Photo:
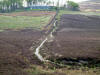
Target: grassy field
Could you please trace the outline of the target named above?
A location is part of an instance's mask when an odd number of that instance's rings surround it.
[[[95,15],[100,16],[100,13],[92,12],[87,12],[75,11],[64,10],[60,10],[57,17],[59,19],[62,14],[76,14],[89,15]]]
[[[42,16],[36,17],[22,16],[0,16],[0,30],[7,29],[20,29],[29,28],[38,29],[42,29],[42,27],[43,27],[47,24],[50,19],[50,16]]]

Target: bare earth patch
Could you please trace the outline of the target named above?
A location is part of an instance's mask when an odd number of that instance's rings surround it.
[[[56,13],[57,12],[47,11],[29,11],[25,12],[20,12],[8,13],[2,13],[4,14],[0,13],[0,15],[11,16],[46,16],[51,15]]]
[[[27,75],[27,73],[22,70],[26,68],[27,68],[32,64],[41,65],[41,63],[36,57],[34,54],[36,47],[40,44],[41,40],[41,39],[45,34],[43,30],[37,28],[33,28],[29,27],[29,28],[14,29],[16,30],[12,29],[14,28],[10,29],[9,28],[5,30],[0,32],[0,75]],[[37,17],[42,16],[47,16],[45,15],[49,16],[48,15],[52,16],[48,22],[49,23],[55,14],[55,12],[44,11],[36,12],[38,11],[34,12],[36,11],[32,12],[26,12],[10,13],[0,14],[0,15],[9,16],[26,16],[30,17],[33,16],[34,18],[36,17],[35,21],[36,20],[38,21],[38,23],[36,22],[32,24],[37,25],[40,22],[40,19],[37,19]],[[45,23],[45,27],[47,24],[48,23]],[[44,28],[44,26],[40,26],[43,28]],[[16,22],[12,25],[15,26],[13,25],[17,22],[15,21]],[[7,19],[5,22],[8,21]],[[9,23],[12,21],[7,22]],[[29,23],[31,24],[30,21]],[[1,22],[2,24],[2,21]]]
[[[61,20],[60,20],[58,29],[55,34],[55,38],[53,42],[48,42],[46,43],[44,48],[41,52],[42,54],[44,50],[44,54],[43,55],[47,56],[48,59],[50,57],[54,59],[53,56],[57,58],[67,58],[65,59],[70,58],[75,59],[77,58],[82,59],[80,58],[85,59],[89,59],[87,58],[95,59],[99,59],[100,61],[100,17],[95,16],[91,16],[77,15],[69,15],[71,14],[67,15],[66,14],[61,16]]]

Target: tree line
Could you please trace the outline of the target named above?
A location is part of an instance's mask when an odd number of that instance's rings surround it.
[[[22,7],[22,0],[1,0],[0,3],[0,11],[3,12],[7,12],[12,11],[18,8]]]
[[[25,0],[1,0],[0,3],[0,12],[8,12],[13,11],[19,8],[23,8],[23,1]],[[49,0],[26,0],[27,4],[28,7],[32,5],[36,5],[38,3],[45,3]]]
[[[10,12],[15,10],[19,8],[22,8],[23,10],[23,2],[24,0],[5,0],[0,0],[0,12]],[[43,4],[47,5],[51,5],[55,6],[54,2],[55,0],[25,0],[26,1],[27,3],[27,7],[31,7],[33,5],[38,5],[36,4],[42,5]],[[67,6],[71,9],[76,9],[74,10],[78,9],[79,5],[76,3],[69,0],[65,0],[68,1],[64,4],[68,3]],[[56,6],[59,7],[59,4],[61,0],[57,0],[58,1]],[[62,1],[63,1],[64,0],[62,0]]]

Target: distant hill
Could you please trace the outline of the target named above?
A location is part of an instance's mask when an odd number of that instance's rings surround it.
[[[100,1],[100,0],[88,0],[90,1],[97,2],[95,1]]]
[[[79,4],[80,6],[80,10],[83,11],[89,11],[96,12],[100,12],[100,0],[88,0],[90,1],[86,1]]]

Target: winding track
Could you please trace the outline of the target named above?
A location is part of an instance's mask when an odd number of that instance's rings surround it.
[[[55,28],[51,29],[50,33],[48,30],[48,34],[39,46],[36,48],[35,53],[35,54],[40,61],[45,62],[50,60],[48,60],[44,59],[42,55],[40,54],[40,50],[43,46],[45,42],[49,40],[48,37],[52,39],[53,37],[53,32],[56,30],[54,29]],[[57,27],[56,26],[56,24],[57,20],[55,19],[58,13],[58,12],[57,10],[56,14],[52,20],[47,26],[49,25],[53,25],[53,27]],[[49,37],[49,35],[50,35],[50,36]]]
[[[38,58],[39,60],[44,62],[45,61],[46,61],[39,52],[41,48],[48,39],[47,40],[47,36],[44,41],[43,39],[43,41],[36,49],[35,54]]]
[[[44,59],[42,55],[39,53],[41,48],[43,47],[44,43],[48,40],[48,37],[46,37],[42,42],[36,49],[35,54],[40,61],[45,62],[50,60],[48,60]],[[47,34],[51,36],[49,38],[53,38],[53,33],[55,30],[56,29],[51,29],[53,30],[49,33],[51,34]],[[53,25],[55,28],[56,24],[56,21],[57,23],[56,19]]]

